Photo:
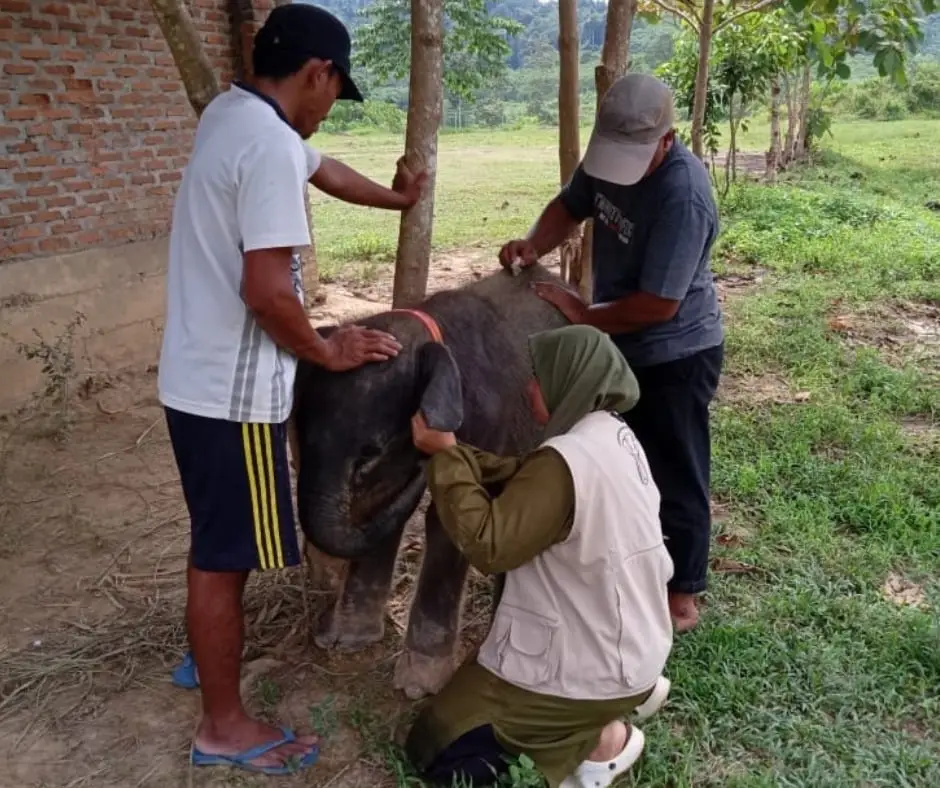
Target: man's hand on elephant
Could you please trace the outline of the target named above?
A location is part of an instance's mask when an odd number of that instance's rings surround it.
[[[533,285],[536,294],[553,305],[573,324],[579,324],[584,322],[585,313],[588,307],[579,297],[560,285],[553,283],[543,283]]]
[[[508,242],[501,249],[498,256],[500,262],[503,267],[509,269],[514,263],[518,263],[523,268],[533,265],[538,262],[539,255],[535,246],[530,240],[524,239],[517,239]]]
[[[457,442],[454,434],[449,432],[441,432],[431,429],[427,424],[420,410],[412,419],[412,433],[414,445],[422,452],[427,455],[433,455],[448,448],[455,446]]]
[[[428,176],[425,171],[415,174],[410,171],[405,162],[405,157],[400,157],[396,164],[396,173],[393,180],[392,189],[404,198],[406,209],[414,206],[422,195],[427,184]]]
[[[389,333],[353,325],[337,329],[326,341],[329,354],[323,366],[332,371],[344,371],[354,369],[370,362],[386,361],[397,356],[401,349],[400,343]]]

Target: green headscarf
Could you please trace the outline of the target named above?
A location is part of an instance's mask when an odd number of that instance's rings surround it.
[[[604,410],[622,413],[634,408],[640,396],[638,382],[626,361],[607,334],[589,326],[574,325],[537,333],[529,337],[529,347],[534,371],[550,416],[545,432],[546,439],[565,433],[589,413]]]

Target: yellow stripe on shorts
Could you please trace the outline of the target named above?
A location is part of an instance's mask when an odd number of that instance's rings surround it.
[[[262,520],[261,524],[267,555],[267,568],[275,568],[275,560],[271,532],[270,499],[268,491],[268,479],[263,457],[261,434],[266,425],[252,424],[253,441],[256,476],[258,480],[258,491]]]
[[[260,505],[254,459],[252,449],[252,440],[251,429],[253,425],[247,424],[242,424],[242,434],[247,475],[248,476],[249,490],[256,545],[258,552],[260,568],[264,570],[269,569],[265,552],[262,534],[262,518],[260,512]]]
[[[278,510],[277,490],[272,445],[271,424],[264,424],[265,462],[267,468],[272,530],[276,557],[276,567],[281,569],[285,567],[282,548]]]

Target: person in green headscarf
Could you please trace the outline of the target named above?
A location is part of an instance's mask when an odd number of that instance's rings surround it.
[[[430,493],[444,528],[468,561],[483,573],[505,575],[491,631],[478,651],[420,713],[409,734],[405,749],[427,782],[449,786],[469,781],[476,787],[495,784],[515,756],[528,755],[551,788],[583,788],[609,785],[637,761],[644,747],[643,733],[632,724],[653,714],[665,703],[670,685],[662,672],[673,644],[666,585],[674,570],[659,525],[659,494],[638,441],[619,415],[636,405],[640,395],[634,375],[608,335],[588,326],[572,326],[532,335],[529,344],[534,376],[528,388],[534,418],[544,426],[545,443],[525,458],[501,458],[458,443],[454,435],[429,429],[420,411],[413,419],[414,445],[431,457],[427,471]]]

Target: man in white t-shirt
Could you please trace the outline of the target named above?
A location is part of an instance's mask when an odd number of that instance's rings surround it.
[[[412,175],[400,161],[391,190],[312,150],[302,141],[315,132],[337,99],[363,100],[350,75],[350,36],[341,22],[324,10],[302,3],[275,8],[254,40],[252,84],[237,83],[210,103],[198,123],[193,150],[175,202],[170,243],[167,314],[159,371],[159,389],[192,525],[186,622],[203,702],[203,716],[194,738],[191,759],[195,765],[229,765],[276,775],[314,764],[318,756],[317,738],[266,725],[247,716],[238,690],[244,633],[242,595],[248,572],[297,565],[300,559],[293,516],[286,446],[286,422],[291,410],[295,371],[298,358],[339,371],[393,358],[401,347],[391,334],[354,327],[340,329],[325,340],[311,327],[303,306],[303,284],[299,251],[311,242],[304,196],[309,181],[328,194],[351,203],[396,210],[408,209],[419,199],[426,177]]]

